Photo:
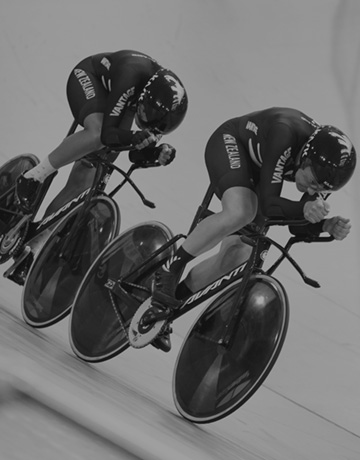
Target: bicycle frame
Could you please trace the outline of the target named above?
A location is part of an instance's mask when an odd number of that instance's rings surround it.
[[[241,301],[246,292],[248,282],[253,274],[260,273],[271,275],[286,258],[302,278],[305,283],[314,287],[320,287],[316,281],[306,276],[300,267],[288,252],[295,243],[304,242],[325,242],[332,241],[333,237],[300,236],[290,237],[284,247],[266,235],[269,228],[276,225],[281,226],[296,225],[301,226],[309,222],[303,220],[275,219],[258,217],[255,221],[235,233],[239,235],[243,242],[253,247],[252,251],[248,260],[190,296],[179,308],[172,311],[170,319],[167,312],[160,312],[154,315],[155,320],[169,319],[173,321],[177,319],[237,281],[241,280],[235,301],[233,303],[232,323],[228,325],[228,332],[224,340],[225,344],[230,338],[232,331],[241,315]],[[126,286],[135,286],[140,289],[142,287],[131,281],[148,267],[154,259],[171,246],[176,244],[178,240],[187,237],[179,233],[159,249],[150,257],[123,278],[109,283],[108,287],[113,293],[131,304],[132,302],[131,294],[127,293]],[[209,210],[209,205],[214,195],[214,190],[209,187],[190,227],[189,234],[197,226],[200,221],[214,213]],[[277,259],[266,271],[262,271],[268,249],[274,245],[282,253]]]
[[[91,163],[96,165],[96,171],[92,185],[64,205],[52,214],[32,223],[34,227],[30,233],[24,239],[22,246],[62,219],[66,215],[76,206],[83,203],[80,211],[77,215],[75,224],[71,231],[75,231],[85,214],[92,198],[103,193],[106,186],[111,175],[114,170],[123,176],[123,181],[107,194],[111,198],[127,183],[129,183],[142,200],[143,204],[151,208],[155,207],[154,203],[146,199],[140,190],[132,180],[130,176],[136,169],[140,169],[159,166],[153,163],[136,164],[132,164],[127,172],[118,167],[110,162],[106,157],[108,153],[105,148],[92,154]],[[8,235],[12,232],[16,233],[18,227],[22,226],[26,221],[30,221],[37,212],[41,202],[36,207],[34,213],[28,215],[9,211],[10,214],[22,216],[22,218],[18,224],[9,230]],[[44,187],[40,201],[43,199],[55,175],[51,175]],[[125,146],[121,150],[128,150],[131,146]],[[69,242],[72,235],[69,235]],[[116,150],[115,153],[121,152]],[[10,191],[5,192],[10,194]],[[0,199],[4,197],[4,194]]]
[[[21,217],[14,227],[9,227],[8,231],[2,232],[8,235],[8,239],[14,237],[20,228],[29,221],[34,225],[30,235],[26,235],[22,246],[51,226],[62,219],[71,210],[80,203],[85,203],[76,218],[76,224],[79,223],[86,212],[87,206],[95,195],[102,194],[113,171],[116,171],[123,176],[123,181],[107,194],[111,198],[128,182],[141,199],[144,205],[155,209],[155,204],[146,199],[143,194],[130,177],[133,172],[137,169],[142,169],[159,166],[158,163],[145,162],[131,165],[127,172],[126,172],[109,161],[109,153],[115,159],[118,154],[123,151],[129,150],[133,147],[129,145],[117,149],[109,149],[105,147],[97,151],[91,153],[82,159],[83,162],[88,162],[91,166],[96,165],[96,171],[92,185],[52,214],[37,221],[33,221],[54,178],[57,172],[54,173],[45,180],[38,201],[35,205],[34,211],[30,214],[25,214],[20,211],[15,211],[0,207],[0,211],[16,216]],[[74,120],[66,136],[67,137],[74,133],[78,127],[78,123]],[[0,196],[0,202],[8,197],[14,191],[15,185]]]
[[[0,211],[9,214],[27,217],[27,221],[31,219],[31,216],[35,216],[48,189],[56,173],[52,173],[44,182],[44,186],[41,192],[40,198],[36,204],[34,210],[31,214],[27,215],[21,212],[11,211],[6,208],[0,208]],[[12,192],[14,192],[15,186],[14,185],[4,193],[0,196],[0,202],[5,199],[9,197]],[[66,136],[67,137],[75,132],[78,125],[76,121],[74,120]]]

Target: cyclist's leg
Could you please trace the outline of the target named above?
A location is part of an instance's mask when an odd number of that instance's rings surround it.
[[[84,121],[84,129],[74,133],[63,140],[60,145],[51,152],[48,157],[50,162],[55,169],[58,169],[75,161],[94,151],[101,149],[103,146],[100,140],[100,136],[103,117],[103,113],[92,113],[87,116]]]
[[[80,131],[65,139],[61,145],[50,154],[52,163],[56,163],[58,157],[61,162],[67,161],[67,155],[71,153],[70,158],[80,158],[75,163],[72,169],[68,180],[65,186],[50,204],[45,212],[45,216],[49,215],[90,187],[93,182],[95,172],[95,168],[91,168],[88,164],[80,160],[85,154],[94,151],[102,147],[101,142],[96,148],[95,144],[91,144],[91,150],[85,139],[100,138],[100,134],[103,117],[103,113],[92,113],[87,116],[84,121],[84,130]],[[125,113],[121,123],[121,128],[130,130],[133,120],[133,112],[128,110]],[[109,154],[109,161],[115,161],[117,155]],[[80,136],[83,139],[78,143]],[[75,144],[73,139],[77,136]],[[75,151],[79,147],[78,153]],[[84,144],[81,145],[84,140]]]
[[[25,209],[31,209],[41,183],[54,171],[81,158],[87,154],[100,149],[102,145],[100,138],[102,124],[103,114],[108,94],[101,82],[94,74],[91,63],[91,59],[87,58],[77,66],[88,76],[90,84],[92,85],[94,97],[87,99],[83,89],[79,81],[74,72],[70,74],[67,86],[67,95],[69,104],[74,117],[78,124],[84,127],[84,129],[74,133],[67,137],[45,158],[34,168],[27,172],[24,176],[19,178],[17,185],[17,194],[20,202]]]
[[[95,168],[91,168],[91,167],[80,160],[77,160],[74,164],[66,184],[64,187],[48,206],[44,214],[44,218],[55,212],[64,205],[79,195],[88,188],[90,187],[93,182],[95,173]]]
[[[49,154],[49,159],[52,165],[57,169],[73,162],[81,158],[87,154],[102,148],[100,138],[104,109],[105,109],[108,93],[103,86],[101,80],[96,76],[91,62],[91,58],[86,58],[78,64],[69,76],[67,83],[67,99],[74,118],[83,129],[65,138],[61,144]],[[93,97],[87,100],[87,95],[76,74],[80,69],[83,75],[87,77],[89,86],[91,88]]]
[[[189,290],[193,293],[203,288],[210,283],[218,279],[222,276],[239,266],[249,258],[252,249],[247,245],[243,243],[238,235],[232,235],[224,239],[218,253],[204,260],[191,269],[183,281]]]
[[[242,143],[238,139],[238,123],[230,120],[221,125],[211,136],[206,146],[205,155],[205,160],[210,180],[221,203],[222,208],[220,212],[212,215],[201,221],[185,241],[183,245],[183,249],[196,257],[213,248],[225,238],[249,223],[255,218],[258,204],[250,158]]]
[[[201,221],[188,237],[168,265],[158,272],[158,281],[155,286],[153,298],[154,302],[171,304],[171,299],[175,297],[175,289],[182,272],[188,262],[213,248],[225,238],[251,222],[256,216],[258,200],[255,190],[250,160],[248,154],[240,142],[236,140],[237,128],[232,121],[225,123],[213,133],[206,147],[205,157],[211,183],[215,186],[217,195],[221,200],[222,210],[218,213],[212,215]],[[228,140],[230,136],[233,142],[231,151],[232,155],[230,163],[228,152]],[[241,167],[233,168],[235,155],[238,159],[238,163]],[[206,279],[202,279],[199,283],[204,283]]]
[[[197,226],[184,242],[183,247],[185,251],[196,257],[213,248],[231,234],[240,229],[252,221],[256,215],[257,207],[257,196],[255,192],[245,187],[237,186],[226,189],[221,199],[222,207],[221,211],[208,217],[202,221]]]

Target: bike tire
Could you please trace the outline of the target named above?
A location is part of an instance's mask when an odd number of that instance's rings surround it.
[[[258,274],[251,278],[245,297],[244,312],[228,349],[221,345],[220,340],[230,314],[238,288],[237,284],[222,292],[202,313],[196,320],[184,341],[177,359],[174,371],[172,388],[175,405],[180,414],[191,422],[202,424],[214,422],[231,414],[246,402],[262,384],[275,364],[284,342],[288,326],[289,316],[288,300],[284,287],[275,279],[265,274]]]
[[[172,238],[172,233],[168,227],[158,222],[153,221],[135,226],[116,237],[97,258],[85,276],[77,293],[71,313],[69,328],[69,338],[72,351],[82,360],[95,363],[108,360],[126,350],[129,346],[126,330],[137,308],[145,299],[149,297],[155,272],[165,259],[173,255],[174,250],[172,246],[154,258],[142,270],[137,272],[130,281],[145,287],[145,291],[134,287],[128,289],[134,296],[136,307],[127,305],[125,301],[114,294],[106,287],[110,280],[116,280],[128,274],[145,261],[157,250]],[[123,329],[117,312],[121,313],[125,328]]]
[[[61,256],[63,249],[68,242],[66,237],[72,229],[75,220],[83,205],[79,205],[66,215],[52,231],[43,246],[39,251],[30,269],[24,285],[22,300],[22,314],[26,323],[37,328],[47,327],[60,321],[69,314],[77,291],[84,276],[92,263],[108,243],[117,235],[120,224],[120,214],[117,204],[110,198],[105,196],[93,197],[90,202],[90,206],[79,226],[73,234],[71,243],[73,247],[70,256]]]
[[[15,185],[16,179],[23,173],[31,169],[39,163],[37,156],[29,153],[30,154],[22,154],[15,157],[9,160],[3,164],[0,168],[0,197],[11,188]]]
[[[16,213],[18,209],[14,201],[15,195],[15,187],[16,179],[24,172],[33,168],[39,163],[39,159],[34,154],[21,154],[9,160],[0,167],[0,208]],[[21,244],[21,240],[23,236],[21,232],[17,237],[12,240],[5,237],[6,232],[11,228],[12,224],[17,222],[18,216],[15,214],[8,213],[0,210],[0,264],[2,264],[9,260]]]

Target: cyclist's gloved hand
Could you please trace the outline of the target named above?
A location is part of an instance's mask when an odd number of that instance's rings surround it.
[[[304,206],[303,210],[305,219],[311,223],[315,223],[319,222],[325,218],[328,214],[330,209],[330,204],[325,201],[321,198],[317,198],[316,200],[312,201],[307,201]]]
[[[336,216],[325,220],[323,226],[323,230],[327,232],[337,240],[342,240],[347,237],[350,231],[351,227],[350,219],[344,218],[340,216]]]
[[[175,148],[168,144],[163,144],[153,147],[147,147],[140,150],[133,150],[129,151],[129,159],[132,163],[141,165],[142,164],[151,164],[158,163],[164,166],[172,162],[175,157],[176,152]]]
[[[172,146],[170,144],[164,143],[156,147],[156,149],[158,152],[158,157],[157,159],[159,163],[163,166],[165,166],[169,164],[174,160],[176,153],[176,149]]]
[[[136,131],[132,136],[131,143],[134,149],[139,150],[143,149],[152,145],[153,143],[154,147],[156,143],[161,139],[161,135],[159,134],[155,134],[151,132],[148,130],[144,130],[140,131]]]

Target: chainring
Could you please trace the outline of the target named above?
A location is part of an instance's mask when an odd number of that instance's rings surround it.
[[[27,235],[29,227],[29,221],[27,221],[19,230],[14,237],[10,239],[7,234],[0,235],[0,264],[2,264],[9,260],[10,258],[14,257],[21,251],[22,247]]]
[[[158,307],[151,305],[151,297],[150,297],[144,301],[137,310],[131,321],[128,331],[128,337],[130,345],[134,348],[142,348],[154,341],[163,330],[168,322],[167,318],[153,323],[147,324],[144,322],[144,318],[149,315],[150,309],[153,310]]]

